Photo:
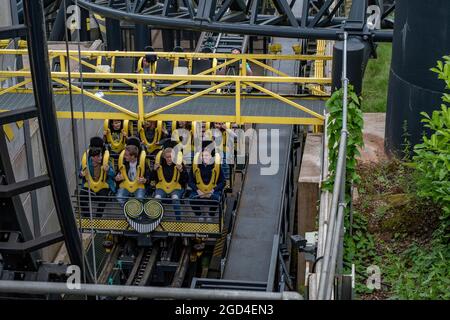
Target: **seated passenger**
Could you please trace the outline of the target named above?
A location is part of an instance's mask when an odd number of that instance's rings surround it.
[[[139,137],[144,145],[145,145],[149,154],[154,154],[161,149],[161,145],[159,145],[160,140],[167,136],[167,132],[164,125],[162,121],[138,121],[138,131]]]
[[[217,73],[217,74],[224,75],[224,74],[229,75],[241,75],[241,72],[242,64],[240,61],[238,65],[239,69],[240,70],[236,70],[237,68],[232,64],[224,67],[220,69]],[[248,62],[246,64],[246,75],[248,76],[252,76],[253,72]],[[242,54],[242,52],[240,48],[235,48],[231,49],[231,54]]]
[[[189,185],[192,190],[190,197],[190,199],[201,199],[220,200],[220,197],[225,186],[225,182],[224,175],[219,154],[214,152],[216,156],[212,157],[211,151],[206,148],[201,152],[201,160],[199,152],[195,155],[189,179]],[[201,216],[200,208],[193,205],[192,207],[196,215]],[[205,201],[195,200],[191,200],[191,204],[205,204]],[[213,211],[211,207],[209,214],[211,216],[215,215],[214,209]]]
[[[128,128],[129,120],[110,120],[106,119],[104,122],[104,141],[110,145],[111,149],[114,153],[120,153],[124,148],[126,143],[126,139],[128,135]]]
[[[181,151],[174,160],[174,149],[169,147],[158,152],[155,159],[154,171],[152,173],[152,180],[156,181],[155,198],[159,199],[164,198],[169,198],[178,200],[182,198],[186,184],[188,180],[188,175],[182,161],[182,156]],[[180,216],[179,206],[175,206],[175,214]]]
[[[98,201],[96,216],[101,216],[101,214],[104,210],[106,199],[110,192],[115,194],[116,188],[114,180],[114,171],[109,159],[109,151],[105,149],[103,138],[97,137],[93,137],[90,141],[89,149],[83,154],[80,175],[79,175],[82,180],[82,188],[80,191],[80,203],[81,211],[83,216],[89,216],[89,198],[93,201]]]
[[[127,144],[124,151],[121,152],[118,162],[118,173],[115,178],[116,181],[120,183],[117,193],[117,201],[123,206],[127,200],[126,198],[132,196],[140,200],[144,199],[146,192],[145,185],[150,179],[150,173],[146,164],[146,152],[140,148],[140,144],[138,139],[132,137],[127,140]]]
[[[173,125],[173,129],[171,135],[172,142],[173,141],[177,143],[181,143],[183,148],[182,152],[185,153],[185,149],[187,152],[183,155],[186,156],[190,156],[190,152],[192,151],[193,137],[193,132],[192,125],[190,122],[184,121],[175,121],[171,124]]]

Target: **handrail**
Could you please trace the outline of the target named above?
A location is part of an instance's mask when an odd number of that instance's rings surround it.
[[[116,57],[144,57],[147,55],[156,56],[159,58],[170,58],[175,59],[175,58],[198,59],[230,59],[237,58],[241,60],[244,58],[249,59],[248,58],[262,60],[266,59],[281,60],[332,60],[332,56],[328,55],[305,55],[271,54],[242,54],[220,53],[208,53],[186,52],[153,52],[131,51],[93,51],[81,50],[80,53],[82,57],[103,57],[107,58]],[[27,49],[0,49],[0,55],[27,55],[28,53]],[[59,56],[63,56],[67,57],[67,52],[64,50],[48,50],[50,58],[54,58]],[[78,57],[78,50],[69,50],[69,55]]]
[[[323,257],[323,261],[320,274],[318,293],[317,298],[321,300],[331,299],[332,291],[334,284],[335,270],[337,262],[337,255],[341,230],[344,217],[345,199],[346,150],[348,133],[347,128],[347,109],[348,89],[347,66],[347,39],[348,35],[346,31],[344,34],[343,65],[342,77],[343,97],[342,127],[341,131],[336,169],[335,178],[332,196],[331,208],[329,216],[329,222],[325,244]]]

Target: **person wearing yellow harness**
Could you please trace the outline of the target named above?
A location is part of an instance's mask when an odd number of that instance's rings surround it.
[[[128,126],[129,120],[107,120],[107,118],[104,122],[104,141],[111,146],[111,150],[115,153],[120,153],[124,148],[126,143],[126,139],[128,134]]]
[[[145,161],[145,151],[139,152],[139,142],[137,138],[129,138],[125,150],[120,154],[118,162],[118,172],[115,178],[116,182],[120,183],[117,193],[117,201],[123,206],[127,200],[127,197],[133,196],[139,200],[143,200],[146,193],[145,185],[150,179],[150,173]]]
[[[109,151],[105,149],[103,139],[99,137],[93,137],[90,141],[89,149],[84,154],[82,160],[81,168],[79,176],[81,178],[80,205],[82,215],[87,217],[90,209],[89,202],[88,202],[91,197],[91,201],[95,201],[97,205],[92,207],[97,208],[96,212],[96,216],[100,216],[103,211],[106,204],[107,197],[111,191],[111,193],[115,193],[116,187],[114,180],[114,171],[109,158]]]
[[[155,199],[168,198],[173,199],[175,204],[174,207],[176,216],[180,215],[179,201],[178,200],[182,198],[188,179],[187,171],[182,162],[182,156],[180,152],[175,159],[174,149],[168,147],[161,151],[156,155],[154,169],[152,173],[152,180],[156,181]]]
[[[192,190],[190,197],[193,210],[197,217],[201,215],[200,207],[193,206],[195,204],[211,204],[207,201],[201,201],[200,199],[214,200],[219,201],[225,185],[224,173],[221,164],[220,155],[213,151],[214,157],[212,155],[211,151],[206,148],[202,151],[201,156],[198,152],[194,158],[189,179],[189,186]],[[211,216],[215,215],[215,208],[211,208],[209,211],[209,215]]]
[[[138,134],[141,141],[146,147],[149,154],[154,154],[158,152],[161,148],[159,142],[168,135],[167,131],[163,122],[161,121],[138,121]]]

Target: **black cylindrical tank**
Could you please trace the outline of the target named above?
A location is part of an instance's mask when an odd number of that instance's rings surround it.
[[[362,83],[363,77],[370,53],[370,50],[367,42],[357,37],[349,36],[347,43],[347,77],[349,81],[354,87],[355,92],[360,96],[362,89]],[[332,78],[332,91],[336,90],[341,88],[342,70],[342,64],[344,41],[337,41],[334,46],[333,51]]]
[[[421,117],[420,112],[424,111],[431,114],[433,110],[439,109],[445,86],[443,80],[437,79],[437,74],[430,71],[442,57],[450,54],[450,0],[396,0],[393,48],[389,83],[385,135],[385,150],[392,154],[401,154],[404,149],[405,137],[413,145],[420,143],[422,134],[426,131],[420,121]]]

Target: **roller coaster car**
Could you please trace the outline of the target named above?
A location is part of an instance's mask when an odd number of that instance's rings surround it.
[[[123,209],[114,197],[95,197],[89,206],[87,199],[80,199],[75,195],[73,200],[77,223],[83,232],[91,232],[91,228],[97,233],[107,233],[138,237],[143,234],[149,234],[153,237],[192,237],[215,238],[221,237],[224,224],[224,216],[227,211],[227,197],[224,192],[219,201],[206,199],[194,199],[184,198],[179,200],[171,199],[144,198],[141,202],[134,198],[128,198]],[[91,207],[93,212],[93,217],[81,215],[82,211],[88,211]],[[96,216],[101,209],[101,217]]]

